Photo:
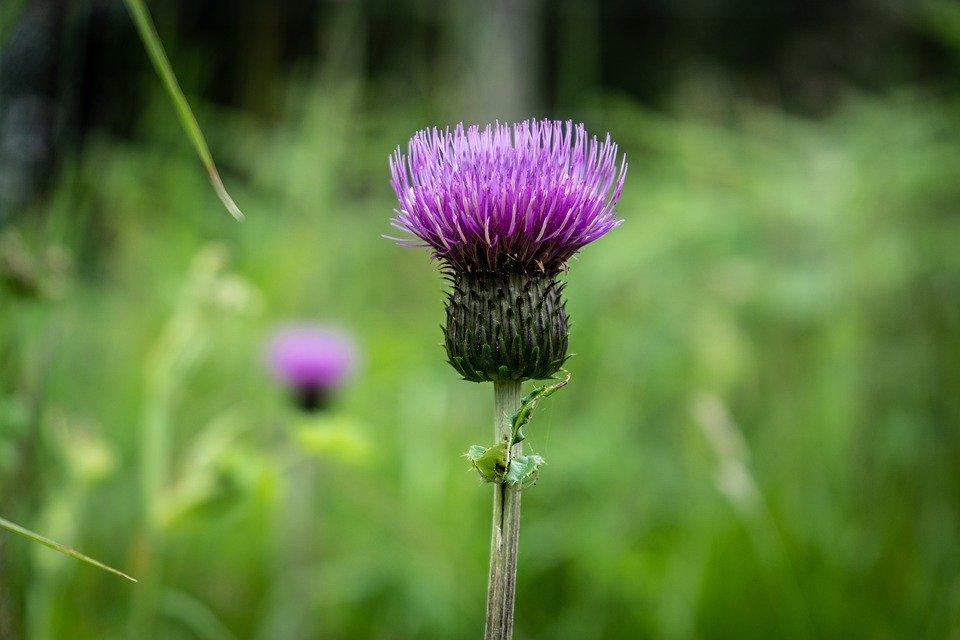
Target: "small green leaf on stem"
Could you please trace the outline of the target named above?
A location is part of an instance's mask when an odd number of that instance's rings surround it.
[[[81,553],[5,519],[0,518],[0,528],[4,529],[13,533],[57,551],[61,553],[130,581],[136,583],[136,579],[120,571],[102,563]]]
[[[481,445],[471,445],[468,451],[465,455],[471,462],[475,462],[482,458],[482,456],[487,452],[487,448]]]
[[[562,372],[566,374],[564,378],[551,385],[545,385],[535,389],[522,399],[520,407],[512,417],[511,422],[513,426],[511,442],[511,445],[516,444],[523,441],[526,437],[523,431],[523,427],[528,423],[532,416],[533,411],[541,400],[547,397],[568,384],[571,377],[571,373],[561,368]]]
[[[244,216],[224,186],[206,142],[205,138],[176,78],[149,13],[142,0],[125,0],[126,5],[154,67],[173,103],[182,126],[193,144],[197,154],[206,171],[211,185],[224,206],[235,219],[242,220]]]
[[[505,481],[512,485],[520,484],[526,486],[535,482],[538,476],[540,467],[545,463],[544,459],[540,456],[536,454],[514,456],[510,461],[508,470],[505,476]]]
[[[472,445],[465,455],[471,462],[486,482],[502,482],[503,475],[507,468],[507,450],[506,443],[501,443],[488,448],[478,445]]]
[[[540,455],[534,454],[508,456],[508,444],[503,442],[488,448],[481,445],[472,445],[465,455],[471,462],[486,482],[506,483],[526,487],[536,482],[539,474],[539,469],[546,463]],[[509,448],[525,440],[523,428],[529,421],[539,401],[567,385],[572,375],[567,371],[560,369],[566,374],[564,378],[550,385],[546,385],[536,388],[521,400],[520,407],[511,418],[512,432]]]

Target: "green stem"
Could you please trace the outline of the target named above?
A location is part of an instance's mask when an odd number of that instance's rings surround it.
[[[520,485],[494,483],[494,490],[489,579],[488,586],[485,640],[508,640],[512,637],[517,563],[517,551],[520,517]],[[510,442],[512,435],[511,418],[520,407],[520,383],[513,381],[494,382],[495,409],[494,432],[496,442]],[[510,458],[520,454],[522,445],[518,442],[508,453],[508,467]]]

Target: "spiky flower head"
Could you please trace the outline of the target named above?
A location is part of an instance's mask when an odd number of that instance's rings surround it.
[[[557,277],[571,256],[621,223],[614,211],[625,180],[626,163],[608,134],[603,142],[588,135],[583,125],[546,120],[529,120],[518,123],[422,130],[411,138],[406,155],[398,148],[390,159],[392,185],[400,203],[391,224],[417,238],[392,238],[402,245],[429,247],[444,266],[452,285],[446,308],[445,346],[450,363],[468,381],[543,379],[554,375],[567,357],[567,318]]]
[[[456,270],[468,272],[535,272],[556,274],[577,251],[620,224],[613,210],[625,180],[626,163],[608,134],[603,142],[588,135],[583,125],[546,120],[528,120],[511,125],[503,124],[421,130],[410,140],[406,156],[398,148],[390,159],[393,188],[400,202],[392,225],[422,241],[396,239],[407,246],[429,246],[438,258]]]
[[[341,386],[353,371],[356,360],[356,350],[353,342],[345,332],[334,327],[307,323],[283,325],[274,334],[268,344],[267,357],[269,368],[274,377],[290,389],[301,408],[312,411],[324,407],[335,389]]]

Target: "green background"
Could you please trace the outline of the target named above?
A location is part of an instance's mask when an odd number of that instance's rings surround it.
[[[491,439],[492,388],[457,380],[440,347],[443,284],[427,253],[384,241],[395,201],[388,183],[387,156],[421,126],[541,114],[585,122],[590,132],[613,134],[631,164],[618,211],[626,223],[581,252],[566,276],[571,329],[571,384],[544,402],[527,429],[528,441],[547,460],[538,485],[524,493],[516,626],[518,639],[960,638],[960,97],[945,75],[899,72],[874,89],[844,83],[823,110],[771,98],[743,76],[705,60],[686,69],[653,100],[608,84],[591,53],[590,13],[556,25],[540,12],[506,21],[462,7],[439,36],[392,46],[407,53],[408,73],[376,67],[375,24],[390,8],[343,3],[326,6],[316,57],[234,100],[211,100],[196,91],[215,72],[166,11],[158,14],[159,34],[174,33],[168,50],[245,221],[237,224],[222,210],[144,57],[137,76],[142,99],[126,131],[92,128],[58,160],[41,195],[17,207],[1,224],[4,286],[0,300],[0,514],[136,575],[136,586],[5,534],[0,543],[0,583],[7,625],[27,638],[263,638],[464,639],[481,637],[491,496],[461,454]],[[300,416],[262,367],[264,342],[278,323],[301,319],[335,323],[352,332],[363,355],[357,373],[325,416]],[[960,14],[947,3],[896,18],[935,35],[955,76]],[[572,48],[530,84],[522,28],[533,25]],[[122,57],[144,56],[130,27]]]

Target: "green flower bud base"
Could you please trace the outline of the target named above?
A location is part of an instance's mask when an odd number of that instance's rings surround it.
[[[518,273],[495,274],[455,271],[449,274],[452,285],[446,307],[445,346],[450,364],[467,380],[475,382],[494,381],[518,381],[549,378],[561,368],[567,357],[568,337],[568,321],[562,298],[563,283],[558,281],[554,275]]]

